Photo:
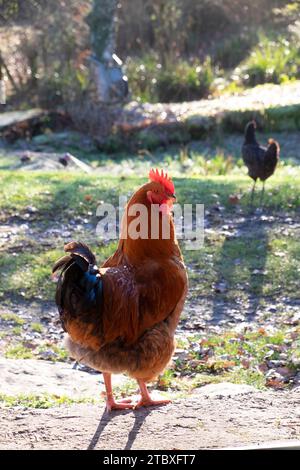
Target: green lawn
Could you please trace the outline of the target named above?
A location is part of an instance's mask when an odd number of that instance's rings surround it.
[[[101,262],[115,250],[116,242],[104,243],[96,238],[95,229],[97,223],[96,208],[101,201],[118,204],[119,194],[129,196],[147,178],[135,177],[101,177],[101,174],[87,175],[59,172],[52,173],[0,171],[2,194],[0,202],[0,215],[2,222],[21,223],[29,224],[31,232],[18,235],[13,243],[4,244],[1,249],[0,265],[2,274],[0,281],[0,293],[4,298],[16,295],[30,299],[38,296],[44,300],[53,299],[54,285],[49,277],[52,263],[62,254],[64,241],[59,233],[55,238],[49,236],[48,247],[45,232],[54,226],[61,231],[68,230],[70,240],[77,235],[76,224],[82,224],[81,238],[85,236],[85,226],[89,227],[86,235]],[[234,228],[241,231],[240,235],[229,237],[220,230],[220,225],[227,223],[227,218],[235,220],[237,207],[229,203],[230,194],[239,194],[241,198],[239,206],[242,215],[247,218],[249,214],[249,180],[247,176],[234,174],[223,176],[212,176],[193,178],[174,178],[179,203],[204,203],[206,211],[213,212],[215,207],[224,207],[218,220],[212,222],[213,230],[207,230],[204,247],[197,251],[184,251],[186,261],[191,270],[190,274],[193,295],[209,295],[213,283],[225,279],[228,285],[228,295],[233,296],[248,283],[250,291],[257,294],[272,295],[280,289],[293,296],[297,295],[294,283],[299,273],[299,230],[287,227],[284,231],[276,219],[273,224],[256,223],[253,227],[242,221]],[[267,183],[265,210],[268,214],[283,213],[292,215],[300,206],[300,169],[291,166],[282,168]]]

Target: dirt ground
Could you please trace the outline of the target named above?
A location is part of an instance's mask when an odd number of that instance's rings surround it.
[[[291,391],[265,392],[258,391],[249,386],[224,384],[208,385],[197,390],[188,398],[177,400],[165,407],[145,408],[133,411],[115,411],[108,414],[98,405],[76,405],[69,407],[52,408],[44,410],[17,408],[1,410],[0,421],[0,449],[105,449],[186,450],[210,448],[237,447],[247,445],[261,445],[271,441],[289,443],[300,446],[300,387]]]

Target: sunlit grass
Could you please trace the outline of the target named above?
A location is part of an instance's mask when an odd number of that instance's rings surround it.
[[[146,181],[146,177],[110,177],[100,178],[96,175],[81,176],[75,173],[7,172],[0,172],[4,196],[0,201],[0,209],[3,215],[18,214],[19,218],[26,214],[28,205],[36,207],[31,226],[37,229],[37,239],[18,239],[18,243],[23,248],[14,252],[13,261],[11,252],[3,251],[0,260],[0,266],[2,274],[0,281],[0,294],[10,297],[29,299],[37,297],[44,300],[54,299],[55,285],[51,278],[51,270],[54,263],[63,253],[64,240],[58,239],[54,245],[54,240],[49,240],[50,246],[46,248],[39,244],[39,230],[52,227],[54,223],[63,230],[67,226],[71,239],[78,235],[72,235],[73,226],[67,225],[78,216],[89,222],[90,228],[88,234],[82,231],[81,237],[88,242],[96,253],[98,262],[101,263],[116,250],[117,240],[103,244],[97,237],[95,231],[97,223],[96,210],[100,200],[118,205],[120,193],[130,196],[137,187]],[[299,264],[299,253],[297,237],[287,237],[270,228],[266,232],[262,223],[259,227],[260,236],[245,235],[236,238],[228,239],[218,233],[206,235],[204,248],[197,251],[184,251],[186,262],[191,269],[190,277],[196,288],[195,294],[206,294],[210,292],[213,284],[221,277],[225,278],[230,286],[235,286],[237,281],[242,284],[250,281],[253,294],[263,285],[262,294],[271,294],[277,286],[281,286],[281,290],[295,295],[294,282],[298,274]],[[246,174],[239,174],[234,171],[226,175],[178,177],[174,179],[179,204],[190,203],[203,203],[208,210],[217,203],[230,213],[235,210],[228,199],[232,193],[240,196],[240,205],[245,211],[249,211],[249,193],[251,181]],[[300,169],[292,166],[283,166],[266,182],[265,210],[293,211],[300,207]],[[242,252],[243,258],[240,264],[232,265]],[[261,268],[263,273],[253,276],[252,271]],[[258,204],[259,190],[255,200]],[[201,282],[196,285],[199,278],[199,269]]]
[[[9,359],[31,359],[35,356],[34,355],[31,349],[25,346],[21,343],[16,345],[8,347],[6,351],[5,352],[4,356]]]
[[[94,404],[98,401],[92,398],[74,398],[64,395],[57,395],[45,393],[41,394],[21,394],[14,396],[9,395],[1,393],[0,396],[0,407],[22,407],[40,409],[47,409],[52,407],[63,406],[69,406],[73,404],[77,404],[88,403]]]
[[[174,387],[178,389],[195,388],[205,384],[226,381],[236,383],[243,383],[264,389],[267,385],[265,373],[270,369],[266,366],[269,360],[278,360],[283,353],[286,357],[285,366],[294,374],[298,371],[295,358],[299,356],[299,328],[292,331],[288,328],[278,329],[256,328],[246,329],[241,333],[231,330],[225,331],[219,334],[208,333],[187,335],[182,346],[185,353],[183,357],[179,354],[170,369],[164,372],[163,376],[158,380],[163,390]],[[288,385],[289,381],[288,376],[283,386]]]

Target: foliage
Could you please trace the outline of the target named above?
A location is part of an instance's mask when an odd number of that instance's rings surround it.
[[[37,14],[39,12],[46,7],[47,0],[28,0],[25,2],[22,0],[0,0],[0,25],[5,24],[10,21],[15,21],[19,22],[28,21],[32,20]]]
[[[217,42],[214,50],[213,57],[213,61],[221,67],[227,70],[237,66],[241,62],[242,62],[249,51],[256,41],[256,35],[251,33],[244,33],[241,35],[231,35],[220,42]]]
[[[117,0],[93,0],[93,7],[86,20],[90,28],[91,40],[91,44],[93,51],[98,59],[101,60],[104,52],[108,45],[109,39],[113,32],[114,26],[114,16],[117,4]]]
[[[135,1],[123,0],[119,6],[117,48],[120,55],[127,58],[127,72],[133,97],[149,102],[164,101],[179,101],[200,98],[207,95],[212,89],[211,82],[214,77],[213,68],[207,65],[213,64],[228,70],[241,64],[233,75],[241,77],[241,85],[270,82],[278,83],[299,76],[299,53],[296,46],[292,46],[294,41],[293,37],[297,23],[297,15],[299,4],[279,0],[271,2],[267,0],[251,2],[244,0],[230,2],[217,0],[200,2],[175,0],[147,2],[138,5]],[[200,63],[204,64],[203,69],[207,76],[201,77],[201,91],[199,85],[199,79],[188,66]],[[274,36],[274,48],[270,40],[263,40],[258,30]],[[245,58],[253,49],[249,59],[249,67],[244,64]],[[286,54],[287,46],[283,46],[284,41],[289,42],[290,53]],[[149,60],[150,55],[155,56],[155,60]],[[205,56],[209,58],[205,63]]]
[[[9,103],[19,106],[34,106],[51,107],[73,103],[90,103],[88,97],[92,86],[87,57],[92,49],[99,58],[107,47],[112,50],[116,38],[116,53],[126,61],[130,87],[133,97],[149,102],[197,99],[209,95],[214,88],[215,68],[220,66],[225,72],[219,71],[217,75],[223,74],[225,81],[230,80],[230,69],[241,64],[234,75],[240,77],[241,84],[250,85],[272,81],[278,83],[299,76],[299,48],[296,43],[299,39],[299,2],[282,0],[205,0],[199,3],[192,0],[122,0],[118,3],[114,20],[115,1],[97,0],[91,12],[92,0],[50,0],[29,0],[25,2],[18,0],[0,0],[0,25],[6,25],[0,32],[1,47],[0,54],[4,74],[8,79],[7,95],[15,94]],[[257,31],[264,31],[265,36],[274,39],[261,39]],[[76,117],[78,113],[71,106],[71,114]],[[102,127],[93,122],[93,127]],[[225,89],[230,90],[230,83]]]
[[[3,32],[8,39],[1,47],[2,56],[14,80],[16,94],[13,99],[17,103],[24,100],[26,95],[26,105],[37,105],[47,107],[57,106],[67,100],[75,94],[79,94],[82,88],[86,87],[85,67],[83,65],[83,60],[88,44],[88,27],[84,20],[90,4],[89,0],[71,1],[54,0],[50,2],[38,1],[25,2],[29,10],[33,10],[31,16],[27,16],[28,11],[21,2],[14,2],[17,4],[15,14],[11,15],[10,24]]]
[[[276,83],[281,83],[293,78],[300,78],[300,42],[298,45],[284,38],[280,38],[274,41],[269,39],[265,36],[261,36],[259,44],[253,49],[250,55],[241,66],[240,71],[242,81],[249,86],[253,86],[269,82]]]
[[[125,63],[125,70],[129,80],[131,92],[133,99],[138,99],[144,102],[154,102],[158,100],[157,91],[157,78],[160,73],[161,66],[156,55],[154,53],[145,55],[141,58],[129,56]]]
[[[207,96],[212,90],[214,75],[214,71],[209,56],[202,63],[198,60],[195,60],[191,63],[184,60],[168,61],[165,66],[159,63],[155,55],[148,55],[140,59],[128,58],[126,65],[126,70],[131,88],[133,97],[144,102],[179,102],[200,99]]]
[[[176,102],[200,99],[207,96],[211,89],[214,76],[210,58],[206,58],[204,62],[201,65],[197,62],[191,65],[184,61],[178,63],[173,66],[162,70],[157,80],[157,90],[159,102]]]
[[[159,60],[163,63],[165,57],[194,56],[204,55],[212,48],[212,44],[222,44],[223,38],[233,33],[237,38],[242,35],[251,35],[259,26],[268,27],[282,14],[277,10],[289,2],[281,0],[217,0],[204,0],[200,2],[192,0],[147,0],[142,2],[138,0],[121,0],[118,14],[118,26],[117,49],[120,55],[124,57],[131,55],[142,55],[154,49],[160,56]]]

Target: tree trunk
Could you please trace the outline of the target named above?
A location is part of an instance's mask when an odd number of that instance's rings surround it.
[[[124,85],[123,73],[121,67],[121,63],[117,63],[112,57],[114,53],[116,40],[115,35],[115,22],[118,0],[94,0],[92,10],[86,20],[89,26],[91,34],[91,44],[93,53],[90,62],[91,72],[96,91],[96,95],[95,99],[100,102],[109,103],[122,100],[126,94],[126,85]]]
[[[1,71],[3,68],[11,84],[14,89],[14,90],[17,94],[19,91],[19,89],[8,68],[4,61],[3,57],[0,51],[0,67]]]

